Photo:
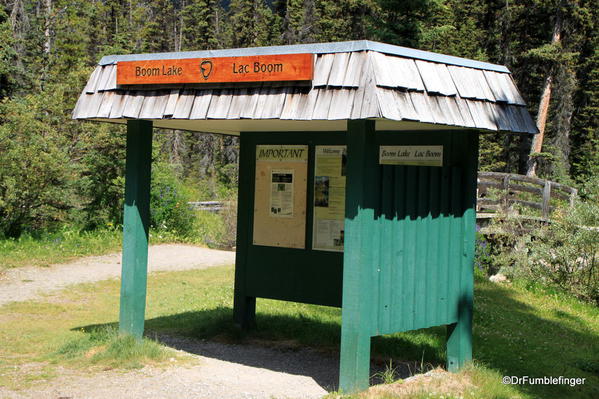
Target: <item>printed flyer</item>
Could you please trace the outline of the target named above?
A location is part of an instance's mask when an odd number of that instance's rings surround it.
[[[347,160],[346,146],[316,146],[315,151],[314,203],[313,238],[313,250],[343,251],[344,245],[345,188],[346,184],[346,175],[345,171]]]
[[[271,171],[271,182],[270,205],[270,216],[277,217],[293,217],[293,184],[294,170],[278,170],[276,169]]]

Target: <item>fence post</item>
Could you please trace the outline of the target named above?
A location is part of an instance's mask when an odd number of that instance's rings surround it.
[[[542,205],[542,216],[545,220],[549,218],[550,205],[551,187],[551,182],[547,180],[546,179],[543,190]]]
[[[507,173],[503,179],[504,198],[503,199],[503,209],[506,214],[507,214],[508,210],[509,198],[509,193],[510,175],[508,174]]]

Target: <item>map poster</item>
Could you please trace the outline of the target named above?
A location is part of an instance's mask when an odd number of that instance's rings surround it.
[[[293,184],[294,170],[285,170],[273,169],[271,172],[271,182],[270,205],[270,216],[277,217],[293,217]]]
[[[344,245],[345,192],[347,155],[345,146],[316,146],[315,155],[314,200],[313,241],[312,247],[316,250],[343,251]]]

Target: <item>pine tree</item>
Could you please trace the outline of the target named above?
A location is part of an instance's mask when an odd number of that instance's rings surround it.
[[[223,22],[222,19],[223,11],[220,7],[219,2],[215,0],[190,0],[186,6],[182,9],[181,16],[182,25],[181,30],[182,35],[181,46],[182,50],[214,49],[220,47],[224,42],[224,38],[221,31]]]

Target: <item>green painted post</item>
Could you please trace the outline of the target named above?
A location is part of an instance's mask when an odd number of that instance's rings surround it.
[[[447,326],[447,369],[451,372],[456,372],[467,362],[472,361],[472,324],[473,302],[473,275],[475,244],[475,231],[476,217],[475,212],[476,198],[478,146],[478,134],[471,132],[454,133],[453,157],[458,157],[463,169],[463,207],[462,220],[463,228],[462,232],[463,237],[460,267],[460,286],[458,308],[458,322]],[[457,148],[468,149],[458,153]]]
[[[248,260],[248,248],[250,244],[250,235],[252,230],[251,219],[253,207],[250,205],[253,201],[255,161],[255,146],[250,141],[247,133],[242,132],[240,136],[239,165],[242,165],[239,169],[238,206],[237,220],[236,253],[234,292],[234,320],[235,324],[245,330],[249,330],[256,327],[255,315],[256,313],[256,298],[248,296],[246,291]]]
[[[123,244],[119,328],[121,333],[130,334],[138,338],[143,337],[146,297],[148,247],[150,187],[151,173],[152,138],[152,122],[140,120],[128,120],[127,127],[124,222],[123,235]]]
[[[348,393],[366,389],[369,385],[370,361],[370,338],[374,327],[373,320],[375,312],[374,299],[374,284],[377,266],[373,264],[374,214],[376,191],[377,153],[375,143],[375,122],[368,120],[348,121],[347,146],[348,159],[347,166],[344,266],[343,273],[342,319],[339,389],[343,392]]]

